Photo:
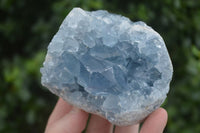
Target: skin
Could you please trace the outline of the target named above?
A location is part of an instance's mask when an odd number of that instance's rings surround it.
[[[57,103],[52,113],[49,118],[45,131],[45,133],[80,133],[85,129],[87,122],[88,117],[88,113],[85,112],[69,104],[60,98]],[[135,125],[128,126],[122,127],[116,126],[114,133],[162,133],[166,125],[168,116],[166,110],[162,108],[159,108],[149,115],[145,120],[139,132],[139,124]],[[96,115],[92,115],[89,123],[87,129],[86,133],[113,133],[113,125],[105,119],[102,118]]]

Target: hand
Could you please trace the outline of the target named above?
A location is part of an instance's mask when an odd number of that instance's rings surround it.
[[[80,133],[85,129],[87,122],[88,117],[88,113],[85,112],[79,109],[74,107],[66,102],[60,98],[57,103],[48,121],[45,131],[45,133]],[[163,108],[159,108],[147,117],[144,122],[141,128],[140,133],[162,133],[166,125],[167,121],[167,112]],[[113,125],[106,120],[96,115],[92,115],[89,123],[87,129],[86,133],[113,133]],[[139,131],[139,124],[135,125],[134,125],[123,127],[116,126],[114,133],[138,133]]]

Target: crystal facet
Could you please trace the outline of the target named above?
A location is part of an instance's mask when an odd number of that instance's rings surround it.
[[[55,94],[61,97],[68,102],[88,112],[97,114],[109,120],[111,123],[122,126],[134,124],[139,122],[163,103],[169,90],[169,84],[171,80],[173,71],[172,65],[164,42],[161,36],[150,27],[143,22],[131,22],[128,18],[118,15],[109,13],[102,10],[89,12],[75,7],[64,20],[58,31],[49,44],[46,58],[41,69],[42,77],[42,84]]]

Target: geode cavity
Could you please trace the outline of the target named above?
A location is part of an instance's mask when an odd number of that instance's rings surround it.
[[[74,8],[68,15],[63,22],[58,31],[49,44],[47,53],[43,68],[41,68],[42,78],[42,84],[55,94],[61,97],[68,102],[88,112],[97,114],[109,120],[111,123],[122,126],[134,124],[139,122],[163,103],[169,90],[169,84],[171,80],[173,71],[172,65],[164,42],[161,36],[150,27],[143,22],[131,22],[128,18],[101,10],[91,12],[85,11],[79,8]]]

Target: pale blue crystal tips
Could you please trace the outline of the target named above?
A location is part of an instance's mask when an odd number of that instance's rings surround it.
[[[59,30],[53,38],[48,47],[48,50],[46,58],[41,69],[42,77],[42,84],[55,94],[61,97],[68,102],[88,112],[97,114],[109,120],[111,123],[122,126],[134,124],[139,122],[163,103],[169,90],[169,86],[173,72],[172,64],[162,37],[150,27],[143,22],[131,22],[128,18],[101,10],[91,12],[85,11],[79,8],[74,8],[68,15],[63,22]]]

